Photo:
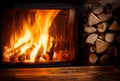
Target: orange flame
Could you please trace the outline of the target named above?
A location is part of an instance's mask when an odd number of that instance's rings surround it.
[[[19,47],[19,55],[22,54],[27,54],[27,50],[31,48],[31,50],[29,54],[30,54],[30,58],[25,60],[25,62],[35,62],[36,59],[35,59],[38,53],[40,55],[45,54],[46,51],[49,51],[50,47],[51,49],[53,38],[48,36],[50,35],[48,33],[49,28],[50,28],[53,21],[56,16],[61,10],[32,10],[30,11],[36,13],[34,14],[34,18],[32,21],[31,15],[28,16],[28,19],[23,20],[25,21],[20,21],[23,23],[19,34],[17,31],[13,31],[15,32],[11,35],[10,42],[10,46],[12,46],[8,49],[5,49],[4,56],[5,57],[7,58],[14,54],[17,51],[18,52],[17,48],[18,49]],[[39,49],[42,49],[42,53],[39,53]],[[13,51],[11,55],[11,53],[7,54],[12,50]],[[50,44],[48,46],[48,40]],[[31,26],[31,20],[32,22],[33,20],[32,24]],[[51,39],[48,39],[48,37],[50,38]]]

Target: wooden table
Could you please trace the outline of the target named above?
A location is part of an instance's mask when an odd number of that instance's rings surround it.
[[[0,81],[120,81],[120,70],[116,68],[113,66],[78,66],[80,67],[77,66],[73,67],[54,67],[38,68],[14,68],[0,69]]]

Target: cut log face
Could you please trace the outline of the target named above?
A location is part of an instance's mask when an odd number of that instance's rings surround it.
[[[88,21],[89,25],[93,25],[97,24],[101,22],[93,13],[90,13],[88,17]]]
[[[95,46],[91,46],[90,48],[90,52],[95,52],[96,51]]]
[[[25,54],[23,54],[19,56],[18,59],[20,62],[24,61],[26,58]]]
[[[99,0],[99,4],[100,3],[105,6],[109,3],[110,3],[114,0]]]
[[[97,39],[96,42],[96,53],[101,53],[105,51],[107,49],[110,44],[100,39]]]
[[[101,55],[100,62],[102,64],[109,64],[110,62],[110,57],[107,55],[103,55],[102,57]]]
[[[96,16],[100,19],[100,21],[104,22],[108,20],[112,17],[112,13],[106,14],[107,13],[103,13]]]
[[[107,13],[111,13],[113,10],[113,5],[111,3],[107,3],[109,4],[106,4],[106,10],[105,8],[106,12]]]
[[[98,35],[94,33],[90,35],[89,35],[87,39],[86,38],[86,43],[95,44],[95,42],[97,39]]]
[[[109,28],[109,30],[114,30],[112,31],[120,30],[120,27],[117,21],[115,19]]]
[[[104,7],[101,3],[97,2],[93,4],[92,7],[92,12],[95,14],[99,14],[103,12]]]
[[[109,3],[110,4],[112,4],[112,8],[114,9],[120,6],[119,3],[120,5],[120,0],[99,0],[100,3],[105,6]]]
[[[89,26],[85,25],[85,30],[84,31],[88,33],[93,33],[97,31],[97,29],[95,27],[91,26]]]
[[[101,23],[97,25],[97,28],[99,32],[105,32],[108,26],[109,25],[105,22],[103,23]]]
[[[97,62],[98,58],[96,55],[97,54],[90,54],[89,57],[89,62],[93,64],[95,64]]]
[[[117,48],[114,46],[109,46],[105,53],[106,54],[113,58],[118,56],[120,54],[118,53],[117,52]]]
[[[105,35],[106,34],[102,33],[97,37],[100,39],[105,40]]]
[[[114,33],[106,33],[105,38],[106,41],[111,43],[112,42],[114,41],[114,35],[115,37]]]

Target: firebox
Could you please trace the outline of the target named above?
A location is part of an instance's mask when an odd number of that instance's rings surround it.
[[[30,66],[52,66],[73,65],[78,63],[79,64],[80,59],[79,61],[80,54],[79,56],[78,48],[81,49],[78,46],[79,36],[80,38],[80,31],[78,34],[78,29],[80,26],[82,22],[82,17],[80,20],[80,13],[82,5],[80,3],[78,4],[73,4],[59,3],[55,4],[49,3],[32,3],[28,4],[24,3],[25,4],[19,4],[15,3],[15,4],[8,5],[4,5],[1,11],[1,60],[1,65],[4,66],[10,67],[25,66],[25,67]]]

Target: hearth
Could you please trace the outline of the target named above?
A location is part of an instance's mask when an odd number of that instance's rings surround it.
[[[78,28],[81,24],[82,27],[82,16],[80,20],[80,17],[82,12],[82,7],[81,3],[77,4],[63,3],[59,3],[55,4],[51,3],[15,3],[7,5],[2,5],[3,7],[1,10],[1,55],[1,65],[7,67],[19,67],[23,66],[27,67],[27,66],[31,67],[42,66],[63,66],[74,65],[79,64],[79,59],[77,59],[81,56],[78,54]]]

